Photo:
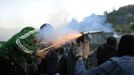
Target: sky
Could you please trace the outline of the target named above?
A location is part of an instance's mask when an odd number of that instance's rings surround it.
[[[104,11],[110,12],[114,9],[116,9],[116,11],[119,7],[131,4],[134,4],[134,0],[0,0],[0,36],[0,40],[6,40],[21,29],[26,26],[32,26],[38,29],[41,25],[45,23],[49,23],[55,27],[57,27],[61,25],[63,25],[69,22],[73,18],[77,20],[77,21],[81,21],[82,20],[86,17],[92,15],[90,14],[103,15]]]

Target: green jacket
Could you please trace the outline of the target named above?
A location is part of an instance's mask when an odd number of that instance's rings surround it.
[[[34,56],[34,54],[36,51],[38,47],[38,44],[36,40],[36,33],[37,33],[35,29],[31,27],[26,27],[24,28],[18,33],[11,38],[0,47],[0,57],[7,58],[14,62],[15,63],[19,64],[20,63],[24,61],[29,60],[31,56]]]

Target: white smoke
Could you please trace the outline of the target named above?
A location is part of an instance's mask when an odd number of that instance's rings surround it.
[[[48,25],[46,25],[46,26],[40,29],[38,34],[37,37],[39,41],[43,44],[47,44],[53,41],[55,36],[55,30],[52,26]]]
[[[104,16],[96,15],[94,14],[90,16],[85,18],[83,21],[79,22],[78,22],[74,19],[70,22],[69,23],[64,25],[60,25],[59,27],[55,29],[51,29],[51,27],[44,27],[44,29],[40,30],[39,34],[39,38],[44,40],[42,41],[47,43],[50,42],[54,42],[62,41],[62,44],[66,44],[64,43],[68,42],[72,40],[68,40],[68,36],[67,35],[71,33],[77,33],[75,34],[82,32],[87,32],[98,31],[96,32],[100,31],[109,32],[113,32],[113,30],[111,26],[111,24],[106,22],[106,17]],[[58,38],[58,41],[57,40]]]
[[[109,32],[113,32],[112,25],[110,23],[106,22],[106,16],[104,16],[92,14],[91,16],[87,17],[79,23],[75,20],[73,20],[69,23],[68,24],[71,28],[76,29],[81,32],[86,32],[99,31]]]
[[[75,30],[71,28],[67,26],[69,25],[64,25],[59,27],[55,29],[53,28],[49,25],[44,27],[42,27],[44,28],[40,30],[38,36],[38,38],[41,43],[42,44],[46,45],[47,44],[51,44],[52,45],[57,44],[56,47],[60,47],[62,45],[75,39],[80,36],[77,34],[82,34],[80,33],[76,30]],[[76,34],[76,36],[73,35]]]

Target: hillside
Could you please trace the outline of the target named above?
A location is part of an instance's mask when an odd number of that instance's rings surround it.
[[[134,32],[134,5],[128,5],[126,6],[121,7],[117,10],[113,10],[112,12],[106,14],[107,16],[107,21],[111,23],[112,23],[114,29],[118,32],[123,33],[121,34],[130,33]]]

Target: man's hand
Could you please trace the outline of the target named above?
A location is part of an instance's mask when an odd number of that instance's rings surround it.
[[[41,49],[43,50],[36,50],[38,51],[34,54],[37,56],[41,58],[44,58],[48,55],[46,54],[50,51],[45,50]]]
[[[89,47],[89,43],[88,42],[84,42],[83,45],[83,51],[82,49],[83,53],[83,58],[86,59],[88,58],[90,49]]]
[[[82,45],[78,46],[75,46],[75,49],[77,50],[73,50],[73,54],[74,53],[76,57],[82,57],[83,55],[82,49]]]
[[[75,47],[76,51],[75,49],[73,52],[74,53],[76,57],[84,57],[82,58],[87,59],[89,55],[90,48],[89,47],[89,43],[88,42],[84,42],[82,43],[81,41],[80,45]]]

